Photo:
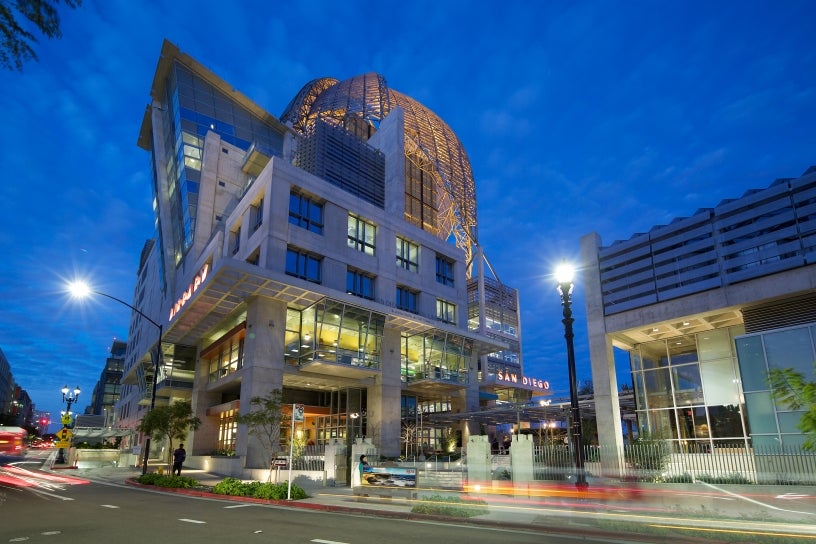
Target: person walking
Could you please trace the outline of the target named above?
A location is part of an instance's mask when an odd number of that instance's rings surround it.
[[[173,453],[173,474],[180,476],[183,463],[186,459],[186,451],[182,442],[177,449]]]

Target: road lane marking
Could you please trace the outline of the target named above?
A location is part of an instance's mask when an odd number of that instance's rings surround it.
[[[206,524],[206,522],[205,521],[182,518],[179,518],[179,521],[190,523],[199,524]]]
[[[312,542],[322,544],[347,544],[347,543],[336,541],[327,540],[319,539],[314,539],[310,541]]]
[[[30,491],[38,494],[47,496],[65,501],[73,501],[74,499],[70,497],[67,497],[51,493],[36,489],[27,489]]]
[[[226,506],[223,508],[228,509],[242,508],[252,506],[254,505],[249,504],[239,504],[241,505],[236,505]]]
[[[750,498],[716,486],[705,482],[700,482],[706,486],[715,489],[720,492],[737,498],[769,509],[794,513],[808,515],[814,515],[814,512],[802,512],[793,510],[789,510],[758,501]]]
[[[115,505],[103,504],[102,504],[101,507],[106,508],[116,509],[121,508]]]

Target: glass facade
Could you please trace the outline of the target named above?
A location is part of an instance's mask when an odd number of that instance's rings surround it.
[[[740,372],[747,410],[752,442],[757,446],[801,446],[806,438],[797,426],[804,412],[800,410],[791,410],[775,401],[768,386],[769,368],[790,368],[802,374],[806,381],[816,381],[816,346],[816,324],[801,326],[741,336],[735,340],[739,361]]]
[[[285,358],[290,364],[301,365],[317,360],[338,364],[379,368],[381,361],[381,347],[385,316],[374,312],[329,299],[325,299],[302,311],[291,308],[287,310],[287,327],[285,335]]]
[[[402,338],[402,364],[401,373],[403,381],[411,381],[425,379],[430,379],[464,384],[468,383],[468,372],[471,362],[472,342],[461,336],[436,330]]]
[[[725,447],[747,448],[749,439],[744,405],[741,399],[733,337],[744,332],[742,325],[641,344],[629,354],[637,403],[638,418],[641,430],[661,435],[672,441],[679,451],[706,452]]]
[[[193,244],[204,143],[204,139],[209,130],[217,133],[223,141],[245,150],[253,144],[266,154],[280,156],[282,152],[282,136],[263,121],[177,61],[166,83],[165,111],[164,121],[169,128],[165,133],[164,149],[168,150],[164,167],[169,185],[170,213],[174,239],[175,261],[177,265]]]

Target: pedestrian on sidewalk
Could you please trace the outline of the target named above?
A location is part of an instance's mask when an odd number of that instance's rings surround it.
[[[186,451],[182,442],[177,449],[173,453],[173,460],[174,458],[172,473],[179,476],[181,475],[181,472],[183,463],[186,459]]]

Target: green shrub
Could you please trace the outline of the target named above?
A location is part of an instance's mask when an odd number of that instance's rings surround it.
[[[147,473],[137,478],[137,482],[146,485],[153,485],[157,487],[172,488],[192,488],[200,485],[198,481],[190,477],[174,475],[166,475],[155,473]]]
[[[715,484],[752,484],[752,482],[741,474],[734,473],[729,475],[721,476],[714,476],[706,474],[698,476],[698,480],[706,483]]]
[[[444,496],[436,494],[430,496],[422,497],[418,503],[411,509],[412,513],[442,515],[454,517],[472,517],[487,514],[489,510],[485,501],[481,499],[463,499],[457,496]]]
[[[663,483],[692,483],[693,479],[691,475],[687,473],[683,473],[685,474],[667,476],[663,478]]]
[[[289,493],[288,482],[282,482],[284,483],[274,484],[268,483],[262,484],[256,489],[253,495],[254,497],[263,499],[286,500]],[[291,489],[291,499],[295,500],[307,498],[308,496],[304,490],[295,484],[292,484]]]
[[[232,496],[245,496],[246,485],[242,481],[231,477],[227,477],[213,487],[213,493]]]
[[[289,493],[288,482],[274,484],[255,481],[245,483],[235,478],[226,478],[214,486],[213,493],[225,495],[251,497],[272,500],[286,500]],[[291,498],[295,500],[307,498],[308,496],[304,490],[295,484],[291,485]]]

